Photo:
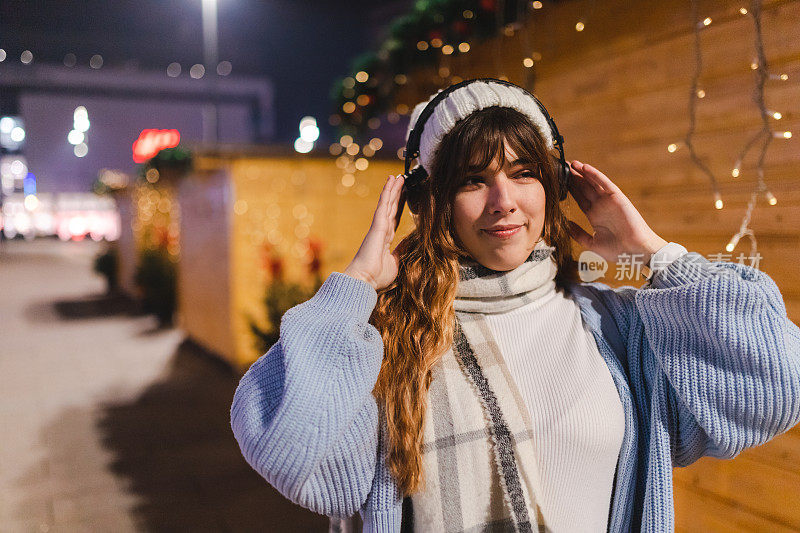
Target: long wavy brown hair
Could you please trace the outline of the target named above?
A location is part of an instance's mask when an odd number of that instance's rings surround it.
[[[443,139],[431,165],[430,175],[417,190],[407,192],[407,201],[416,226],[397,246],[400,258],[398,275],[390,285],[379,291],[377,304],[370,321],[381,334],[385,349],[383,361],[373,393],[385,416],[388,432],[387,465],[405,496],[417,492],[424,480],[422,462],[423,426],[432,368],[452,344],[455,321],[453,306],[459,275],[459,260],[470,257],[454,231],[452,206],[456,192],[467,174],[467,164],[477,162],[481,169],[487,168],[495,158],[505,159],[504,141],[520,156],[538,162],[538,172],[546,194],[543,237],[547,245],[555,246],[554,258],[559,268],[554,282],[560,287],[578,279],[577,264],[573,258],[566,217],[559,202],[559,185],[553,160],[539,131],[527,117],[515,109],[503,107],[489,107],[474,113],[459,122]]]

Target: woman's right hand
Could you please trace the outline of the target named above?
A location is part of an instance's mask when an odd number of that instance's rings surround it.
[[[380,196],[378,204],[369,229],[361,245],[352,261],[344,271],[345,274],[369,283],[376,291],[387,286],[396,278],[399,267],[399,258],[395,250],[390,252],[390,246],[395,234],[394,218],[398,208],[400,195],[404,181],[404,175],[389,176]]]

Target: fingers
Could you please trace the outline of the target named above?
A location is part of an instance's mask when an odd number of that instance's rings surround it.
[[[610,193],[617,192],[621,192],[617,185],[603,173],[596,168],[588,164],[585,164],[578,161],[573,161],[573,166],[579,167],[580,172],[597,185],[604,191]]]
[[[382,234],[382,238],[387,246],[391,242],[394,232],[394,228],[393,219],[397,213],[400,194],[402,189],[402,185],[404,180],[402,175],[396,176],[390,175],[387,179],[380,196],[376,210],[373,219],[372,227]]]
[[[570,166],[573,171],[573,175],[577,175],[577,180],[590,185],[592,190],[599,194],[605,193],[606,191],[602,183],[595,174],[590,171],[591,167],[576,160],[572,162]],[[591,191],[586,194],[591,197]]]
[[[394,176],[389,175],[380,195],[374,217],[373,218],[373,222],[383,219],[389,211],[392,189],[393,184],[394,186]]]
[[[587,184],[583,183],[581,178],[572,179],[572,185],[570,188],[570,192],[581,210],[585,213],[588,212],[591,207],[592,203],[586,195],[585,190],[588,186]]]
[[[590,207],[592,203],[598,201],[603,191],[597,189],[596,184],[581,173],[577,171],[571,165],[572,175],[570,190],[582,210],[585,211]]]
[[[570,233],[573,238],[584,248],[589,248],[593,237],[587,232],[579,225],[572,220],[568,220],[568,224]]]
[[[404,178],[403,174],[398,176],[394,177],[394,181],[392,185],[391,194],[390,201],[389,199],[390,209],[389,215],[388,217],[390,221],[394,218],[397,212],[399,205],[399,199],[401,195],[402,187],[404,182]]]

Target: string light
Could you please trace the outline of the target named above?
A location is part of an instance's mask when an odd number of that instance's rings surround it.
[[[782,132],[774,132],[773,135],[776,138],[781,138],[788,139],[792,138],[792,132],[790,131],[784,131]]]
[[[739,10],[739,14],[740,13],[743,15],[747,15],[748,11],[745,7],[741,7]]]
[[[531,4],[532,8],[537,10],[542,8],[543,6],[542,2],[537,0],[538,1],[533,1]]]
[[[585,24],[581,21],[580,21],[576,23],[575,27],[576,31],[580,32],[584,30],[585,28]]]
[[[698,90],[697,93],[698,98],[704,98],[706,94],[704,90],[700,89],[702,90]]]
[[[720,192],[715,192],[714,197],[715,195],[715,202],[714,204],[716,209],[721,210],[723,207],[723,203]]]
[[[667,150],[669,153],[673,153],[677,151],[679,147],[678,144],[674,143],[667,145]]]
[[[771,205],[775,205],[777,203],[777,199],[776,198],[770,191],[765,191],[765,195],[769,204]]]
[[[464,53],[469,52],[470,48],[470,47],[469,43],[465,42],[463,42],[458,45],[459,52]]]

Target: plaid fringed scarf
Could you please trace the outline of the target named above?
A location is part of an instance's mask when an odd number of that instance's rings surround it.
[[[484,318],[484,314],[507,311],[531,301],[537,293],[549,290],[554,282],[556,267],[552,254],[554,249],[540,241],[522,266],[507,272],[492,271],[474,262],[462,262],[456,301],[456,326],[453,345],[433,368],[424,428],[423,460],[425,482],[421,490],[411,496],[414,531],[478,532],[495,531],[549,532],[535,496],[539,473],[534,448],[536,443],[527,408]]]

